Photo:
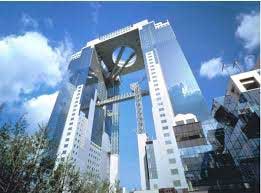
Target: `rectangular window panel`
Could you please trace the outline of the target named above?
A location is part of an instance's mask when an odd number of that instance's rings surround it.
[[[68,147],[68,144],[66,144],[65,143],[64,148]]]
[[[169,133],[164,133],[164,137],[169,137],[170,136]]]
[[[159,111],[164,111],[164,108],[159,108]]]
[[[186,120],[187,124],[192,123],[196,122],[195,121],[195,119],[193,118],[189,119]]]
[[[173,175],[177,175],[178,173],[178,169],[171,169],[171,174]]]
[[[185,124],[184,121],[176,121],[176,125],[181,125]]]
[[[167,153],[170,154],[174,153],[173,149],[167,149]]]
[[[166,123],[168,121],[166,120],[161,120],[161,123]]]
[[[163,129],[163,130],[167,130],[168,128],[168,126],[164,126]]]
[[[168,140],[166,141],[165,142],[166,146],[167,145],[171,144],[171,142],[172,141]]]
[[[169,163],[173,164],[177,163],[176,162],[175,158],[171,158],[170,160],[169,158]]]
[[[174,186],[177,187],[181,186],[181,184],[180,180],[176,180],[174,181],[173,182]]]
[[[160,117],[165,117],[165,114],[163,113],[164,114],[160,114]]]

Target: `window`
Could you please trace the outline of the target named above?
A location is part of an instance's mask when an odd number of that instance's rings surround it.
[[[66,150],[65,149],[62,153],[62,154],[66,154]]]
[[[159,91],[159,88],[155,88],[155,91]]]
[[[163,113],[164,114],[160,114],[160,117],[165,117],[165,114]]]
[[[68,144],[66,144],[65,143],[64,148],[68,147]]]
[[[159,85],[158,84],[154,84],[155,87]]]
[[[167,149],[167,153],[170,154],[174,153],[173,149]]]
[[[161,123],[166,123],[168,121],[164,119],[165,120],[161,120]]]
[[[157,78],[156,74],[155,76],[152,76],[152,78]]]
[[[163,133],[164,137],[169,137],[170,136],[169,133],[164,133],[164,135]]]
[[[65,160],[64,156],[62,159],[61,157],[61,161],[64,161]]]
[[[67,137],[65,141],[69,141],[69,137],[68,139]]]
[[[255,89],[260,87],[259,82],[253,77],[248,77],[250,78],[241,79],[240,81],[243,85],[247,91],[248,90]]]
[[[159,108],[159,111],[164,111],[164,108]]]
[[[76,115],[74,114],[76,113],[72,113],[72,116]]]
[[[156,98],[157,101],[160,101],[161,99],[161,97]]]
[[[163,130],[167,130],[168,128],[168,126],[164,126],[163,129]]]
[[[162,102],[158,103],[159,106],[164,104],[162,103],[164,102]]]
[[[76,107],[77,107],[77,105],[77,104],[73,106]]]
[[[68,131],[67,136],[71,135],[71,132],[69,132]]]
[[[171,144],[171,142],[172,141],[168,140],[166,141],[165,142],[166,146],[167,145]]]
[[[156,96],[159,96],[160,94],[161,93],[156,93]]]
[[[179,121],[176,121],[176,125],[181,125],[185,124],[183,120]]]
[[[71,121],[75,119],[73,118],[71,118]]]
[[[175,158],[171,158],[170,160],[169,158],[169,163],[173,164],[176,163],[176,162]]]
[[[158,189],[158,185],[156,184],[153,185],[154,189]]]
[[[154,81],[153,79],[153,82],[157,82],[156,78]]]
[[[181,186],[181,184],[180,180],[174,180],[173,183],[175,187]]]
[[[72,130],[72,127],[69,127],[68,130]]]
[[[73,125],[73,122],[70,122],[69,125]]]
[[[178,174],[178,169],[171,169],[171,174],[174,175]]]
[[[189,119],[186,120],[187,124],[192,123],[196,122],[195,121],[195,119],[193,118]]]

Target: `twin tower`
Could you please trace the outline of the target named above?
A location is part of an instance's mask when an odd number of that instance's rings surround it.
[[[80,170],[87,172],[94,178],[108,180],[112,183],[118,180],[119,166],[119,103],[124,100],[134,99],[135,103],[137,122],[137,131],[141,185],[142,190],[149,190],[165,188],[174,188],[182,192],[193,188],[195,182],[202,171],[203,156],[212,149],[205,137],[210,123],[208,110],[196,81],[185,57],[178,43],[175,35],[168,21],[156,23],[145,20],[100,37],[90,42],[78,52],[72,56],[68,69],[69,78],[65,80],[60,90],[48,124],[48,135],[58,146],[52,150],[58,162],[70,158]],[[142,90],[137,83],[131,84],[132,93],[120,93],[119,87],[121,84],[120,77],[143,69],[146,75],[145,79],[148,85],[148,90]],[[148,140],[144,124],[142,100],[143,95],[150,95],[152,112],[156,136],[156,140]],[[128,116],[128,114],[121,114],[121,116]]]

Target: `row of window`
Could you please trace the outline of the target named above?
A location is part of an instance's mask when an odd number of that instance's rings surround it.
[[[153,70],[155,70],[154,65],[151,64],[150,67],[152,78],[152,80],[154,84],[156,99],[158,102],[158,106],[163,106],[163,102],[160,100],[162,100],[160,96],[160,90],[157,79],[156,72]],[[163,124],[167,123],[167,120],[165,118],[166,114],[165,116],[164,110],[166,110],[162,107],[161,107],[157,110],[159,110],[160,116],[162,119],[161,118],[161,123]],[[177,175],[178,173],[178,169],[171,169],[170,171],[172,175]],[[174,158],[170,158],[169,161],[170,164],[174,164],[176,163],[176,159]],[[177,180],[173,182],[174,186],[180,186],[180,182],[181,181]],[[168,154],[173,154],[174,152],[174,150],[170,148],[166,150]],[[171,140],[167,140],[166,139],[165,144],[168,145],[172,144]],[[164,137],[168,137],[171,135],[168,133],[163,133]],[[164,130],[168,130],[168,126],[163,126],[162,129]],[[157,184],[154,184],[154,188],[157,187]]]
[[[72,122],[69,123],[70,127],[68,129],[67,136],[69,136],[71,135],[72,126],[70,126],[74,124],[73,123],[75,117],[74,117],[76,113],[74,112],[78,109],[75,108],[78,106],[79,100],[79,96],[81,92],[81,88],[83,86],[80,86],[79,88],[78,86],[76,100],[74,104],[75,104],[74,107],[72,115],[71,113],[71,117],[70,121]],[[65,143],[64,146],[65,149],[62,152],[62,154],[66,154],[67,152],[68,143]],[[69,142],[70,138],[68,137],[65,140],[65,142]],[[76,147],[78,150],[79,146],[77,144],[77,148],[76,145],[73,146]],[[72,152],[77,155],[77,152],[75,151]],[[78,141],[79,143],[79,140]]]
[[[161,123],[163,124],[167,123],[167,120],[165,118],[164,108],[159,106],[163,106],[163,102],[160,100],[162,100],[160,96],[160,90],[157,79],[155,78],[157,78],[154,66],[152,62],[153,62],[152,56],[149,52],[148,56],[148,60],[150,65],[151,77],[154,84],[156,99],[158,102],[160,116],[162,119],[161,118]],[[173,183],[175,187],[181,186],[181,184],[180,180],[174,180]],[[178,169],[171,169],[170,171],[172,175],[177,175],[178,173]],[[169,161],[170,164],[174,164],[176,163],[176,159],[174,158],[170,158]],[[167,149],[167,151],[168,154],[173,154],[174,152],[175,151],[171,148]],[[165,144],[168,145],[172,144],[171,140],[167,140],[166,139]],[[168,133],[164,133],[163,136],[167,138],[171,135]],[[168,126],[163,126],[162,129],[164,130],[168,130]],[[157,189],[157,184],[154,184],[154,188]]]

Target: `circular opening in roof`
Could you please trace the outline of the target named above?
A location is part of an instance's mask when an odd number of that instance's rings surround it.
[[[137,57],[135,51],[131,48],[126,46],[122,46],[115,49],[112,55],[112,59],[114,63],[120,67],[124,67],[126,68],[132,66],[135,62]]]

